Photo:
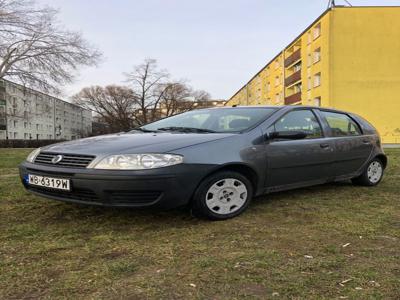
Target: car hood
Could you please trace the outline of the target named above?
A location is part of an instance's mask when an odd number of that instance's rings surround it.
[[[43,147],[42,151],[61,153],[89,155],[97,155],[126,153],[163,153],[172,151],[181,148],[225,138],[235,134],[224,134],[220,133],[216,134],[210,133],[201,134],[191,133],[123,133],[121,134],[115,134],[92,137],[55,144]]]

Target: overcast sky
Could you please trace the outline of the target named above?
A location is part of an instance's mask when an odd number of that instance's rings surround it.
[[[175,79],[186,79],[194,88],[209,91],[214,99],[226,99],[232,96],[243,84],[326,9],[329,0],[161,0],[41,0],[41,2],[60,10],[60,20],[67,28],[81,31],[86,39],[97,46],[104,54],[104,60],[98,68],[83,69],[74,84],[65,88],[65,97],[79,91],[84,86],[95,85],[122,84],[124,79],[122,72],[127,72],[146,58],[156,58],[161,67],[167,69]],[[400,5],[400,0],[348,0],[354,5]],[[337,4],[344,3],[340,0],[336,0]]]

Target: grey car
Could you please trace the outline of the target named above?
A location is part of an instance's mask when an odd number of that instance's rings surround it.
[[[154,122],[125,133],[107,135],[60,143],[37,149],[20,165],[20,176],[23,184],[28,191],[41,196],[62,201],[85,204],[120,207],[160,208],[164,209],[188,205],[194,214],[214,220],[221,220],[237,216],[245,210],[253,197],[268,193],[350,179],[356,185],[375,186],[381,181],[388,160],[382,149],[379,135],[374,127],[358,115],[341,111],[316,107],[296,106],[260,107],[228,107],[190,111]]]

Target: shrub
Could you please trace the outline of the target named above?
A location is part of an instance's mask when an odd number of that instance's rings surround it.
[[[35,148],[42,147],[48,145],[65,141],[66,140],[27,140],[17,139],[13,140],[9,139],[10,140],[0,140],[0,148]]]

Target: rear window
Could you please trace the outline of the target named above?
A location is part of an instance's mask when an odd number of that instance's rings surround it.
[[[337,137],[344,136],[356,136],[362,134],[361,130],[358,124],[346,114],[333,112],[321,111],[321,112],[325,117],[330,128],[333,136]]]

